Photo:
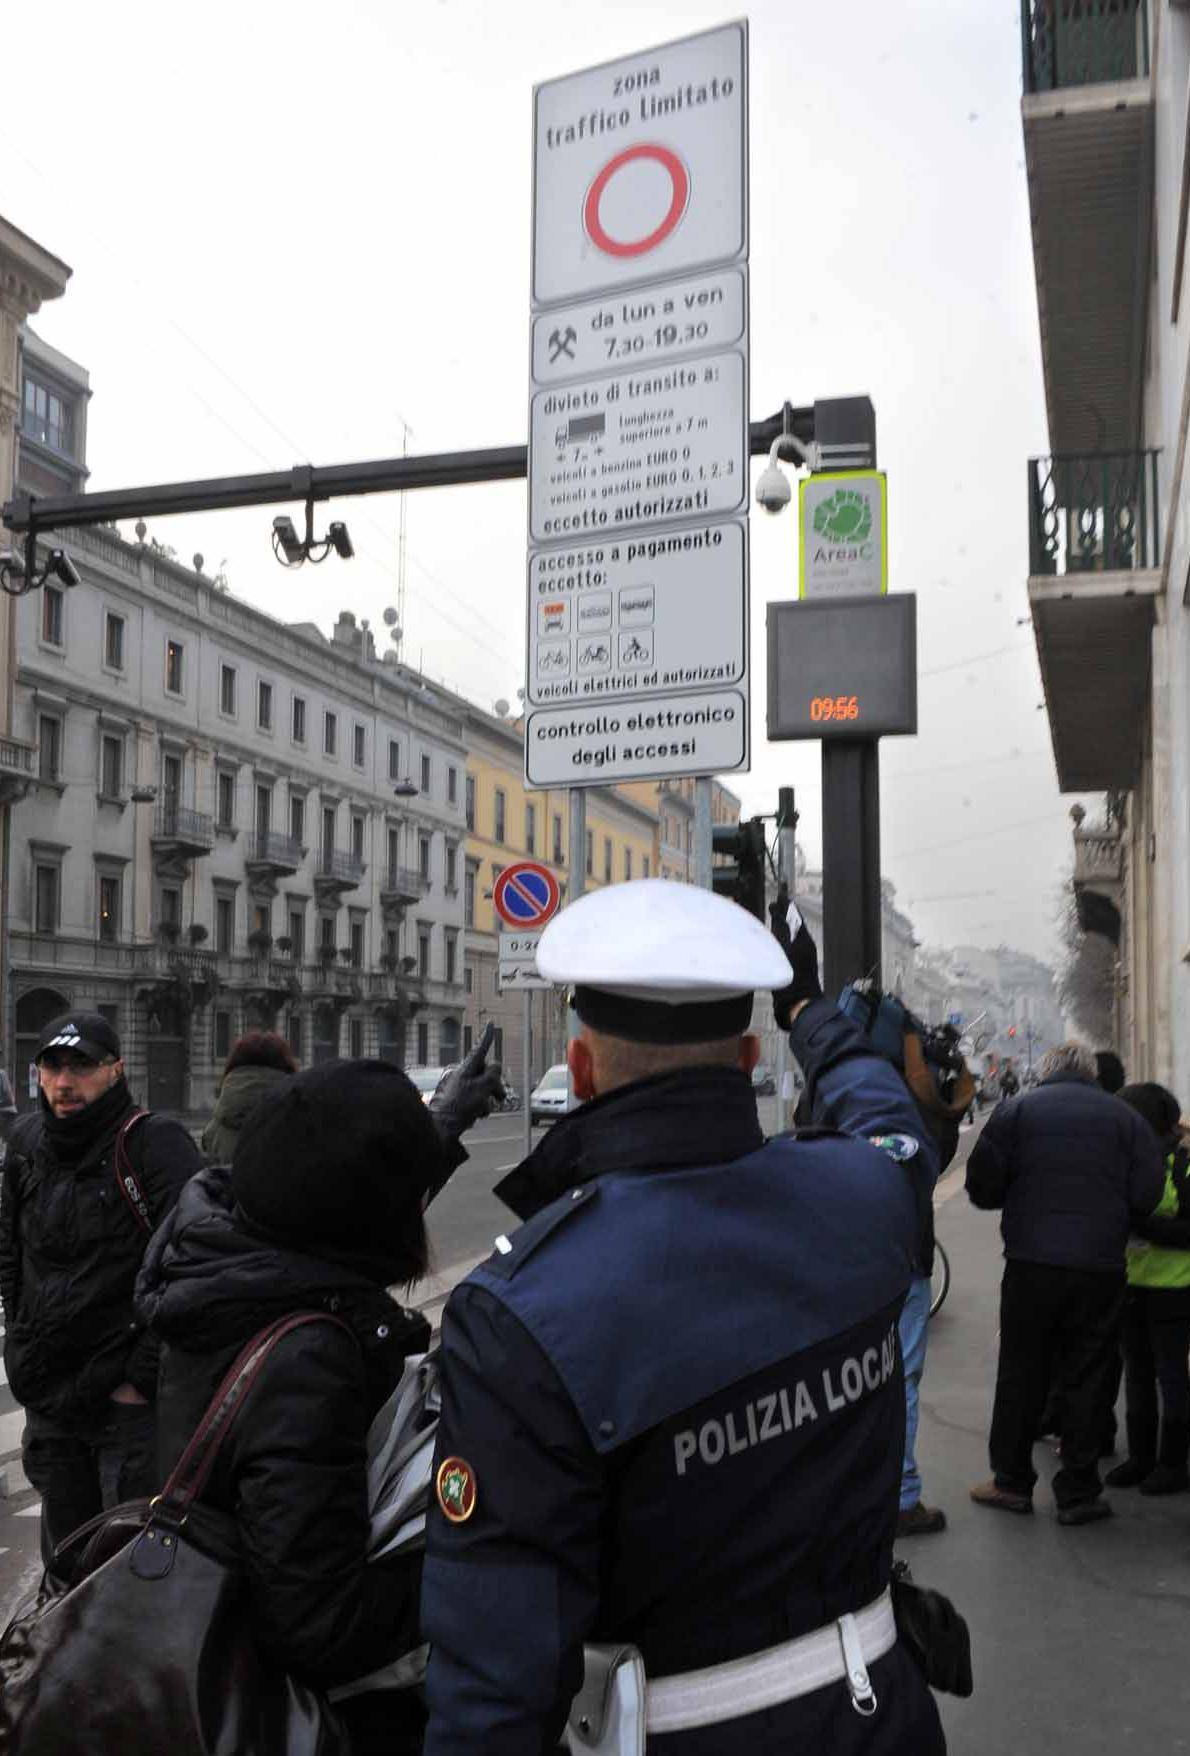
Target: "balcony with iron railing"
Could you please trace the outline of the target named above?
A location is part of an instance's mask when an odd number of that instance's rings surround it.
[[[382,877],[380,892],[380,904],[386,912],[401,909],[418,901],[427,894],[431,886],[430,875],[421,873],[418,869],[400,865],[388,865]]]
[[[1028,467],[1030,570],[1032,577],[1052,577],[1072,574],[1126,572],[1151,569],[1159,565],[1157,454],[1155,450],[1031,458]]]
[[[366,865],[362,858],[350,852],[331,848],[323,848],[319,854],[314,876],[316,890],[320,895],[341,893],[358,887],[362,881],[366,870]]]
[[[168,801],[156,810],[151,840],[156,853],[166,852],[172,856],[193,857],[210,852],[214,844],[214,824],[211,816]]]
[[[1025,92],[1032,94],[1149,76],[1148,0],[1021,0],[1022,36]]]
[[[1150,70],[1148,0],[1021,0],[1024,92],[1022,114],[1050,439],[1055,452],[1121,448],[1138,441],[1153,192],[1154,93]]]
[[[1130,790],[1138,777],[1149,709],[1152,631],[1162,575],[1156,452],[1124,451],[1037,458],[1028,464],[1029,600],[1061,791]]]
[[[250,874],[275,875],[291,875],[299,869],[306,851],[296,837],[268,830],[258,830],[251,836],[245,856],[245,865]]]

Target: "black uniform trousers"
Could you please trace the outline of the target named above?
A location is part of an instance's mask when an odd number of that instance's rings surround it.
[[[1186,1469],[1190,1437],[1190,1288],[1159,1288],[1129,1287],[1125,1309],[1123,1331],[1128,1446],[1130,1459],[1150,1468],[1157,1463],[1181,1471]],[[1160,1393],[1161,1441],[1158,1447],[1158,1389]]]
[[[1029,1495],[1037,1478],[1031,1455],[1049,1389],[1055,1389],[1062,1406],[1061,1466],[1051,1485],[1059,1508],[1096,1498],[1102,1489],[1097,1465],[1107,1414],[1113,1399],[1125,1290],[1124,1274],[1010,1260],[1006,1261],[1001,1290],[999,1361],[989,1449],[996,1484],[1010,1492]]]

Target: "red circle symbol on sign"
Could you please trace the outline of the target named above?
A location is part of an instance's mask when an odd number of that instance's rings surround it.
[[[583,218],[586,231],[593,244],[606,254],[620,258],[630,258],[647,254],[672,234],[682,219],[689,198],[690,178],[683,161],[670,149],[654,143],[640,143],[624,150],[611,159],[599,172],[589,187],[583,206]],[[614,238],[605,230],[600,213],[601,200],[611,180],[625,165],[638,160],[650,160],[659,163],[670,179],[671,199],[667,213],[653,230],[640,239],[622,240]]]
[[[544,925],[557,910],[561,898],[558,882],[548,867],[532,861],[520,861],[504,869],[496,880],[492,892],[493,905],[503,921],[511,927],[523,930],[532,930]]]

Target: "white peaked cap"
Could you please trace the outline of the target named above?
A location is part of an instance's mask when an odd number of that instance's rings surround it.
[[[658,878],[614,884],[590,893],[563,909],[544,929],[537,950],[538,969],[550,982],[592,988],[629,999],[680,1005],[714,1002],[788,985],[793,975],[786,955],[768,929],[742,907],[703,888]]]

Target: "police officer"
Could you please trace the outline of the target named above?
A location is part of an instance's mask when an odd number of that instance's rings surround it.
[[[498,1190],[525,1223],[453,1292],[442,1326],[442,1410],[424,1577],[423,1626],[429,1643],[427,1756],[535,1756],[555,1748],[584,1675],[584,1642],[629,1643],[643,1658],[649,1750],[683,1756],[830,1750],[833,1756],[937,1756],[946,1746],[924,1677],[898,1639],[888,1595],[906,1413],[896,1322],[910,1279],[921,1206],[933,1181],[933,1152],[904,1084],[820,990],[815,946],[802,926],[787,955],[753,916],[706,891],[656,880],[618,885],[581,898],[545,929],[537,957],[543,975],[571,986],[581,1030],[568,1053],[578,1109],[562,1119]],[[765,1142],[750,1085],[759,1042],[747,1033],[754,989],[769,987],[802,1069],[816,1080],[819,1129]],[[596,1688],[578,1716],[572,1748],[594,1740],[603,1702]]]

